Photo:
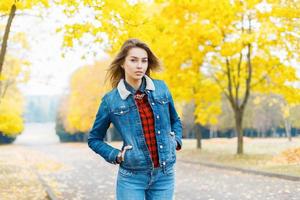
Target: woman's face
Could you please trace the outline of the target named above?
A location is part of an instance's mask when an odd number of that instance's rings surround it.
[[[144,49],[136,47],[134,47],[129,50],[124,62],[123,67],[125,72],[125,76],[126,80],[133,81],[140,80],[145,74],[147,70],[148,66],[148,58],[147,53]]]

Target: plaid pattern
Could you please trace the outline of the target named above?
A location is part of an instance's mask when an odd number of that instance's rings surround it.
[[[159,161],[157,147],[155,132],[154,121],[153,113],[150,105],[148,101],[146,93],[144,93],[139,90],[135,93],[134,97],[139,111],[145,138],[151,157],[154,167],[159,167]]]

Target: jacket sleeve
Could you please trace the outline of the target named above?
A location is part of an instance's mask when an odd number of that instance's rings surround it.
[[[171,129],[175,134],[175,138],[177,142],[177,148],[175,149],[180,150],[182,147],[182,124],[180,118],[177,113],[174,103],[171,93],[168,88],[166,84],[164,83],[165,86],[167,91],[168,97],[170,101],[169,102],[169,109],[170,115]]]
[[[92,128],[90,132],[89,131],[88,141],[88,145],[93,151],[101,156],[108,162],[114,164],[116,164],[116,158],[118,154],[120,151],[104,142],[104,138],[106,134],[111,122],[109,114],[109,110],[106,102],[104,98],[102,98],[102,101],[99,108]]]

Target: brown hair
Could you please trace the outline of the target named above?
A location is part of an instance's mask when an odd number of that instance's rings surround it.
[[[157,70],[161,68],[161,65],[159,60],[154,54],[148,46],[147,44],[137,39],[127,39],[123,44],[119,52],[115,58],[113,60],[109,66],[107,76],[109,76],[105,79],[109,79],[112,87],[114,88],[117,87],[118,83],[120,79],[125,78],[125,72],[123,68],[121,66],[124,62],[127,55],[130,49],[136,47],[144,49],[147,53],[148,59],[148,67],[146,73],[147,76],[150,76],[150,70]]]

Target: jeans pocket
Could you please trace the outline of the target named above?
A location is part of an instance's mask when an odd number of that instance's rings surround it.
[[[169,167],[171,168],[166,169],[166,175],[171,176],[173,176],[175,172],[175,171],[174,167]]]
[[[129,170],[123,169],[125,168],[120,167],[119,170],[119,175],[123,177],[127,177],[125,178],[129,177],[132,177],[133,176],[133,172]]]

